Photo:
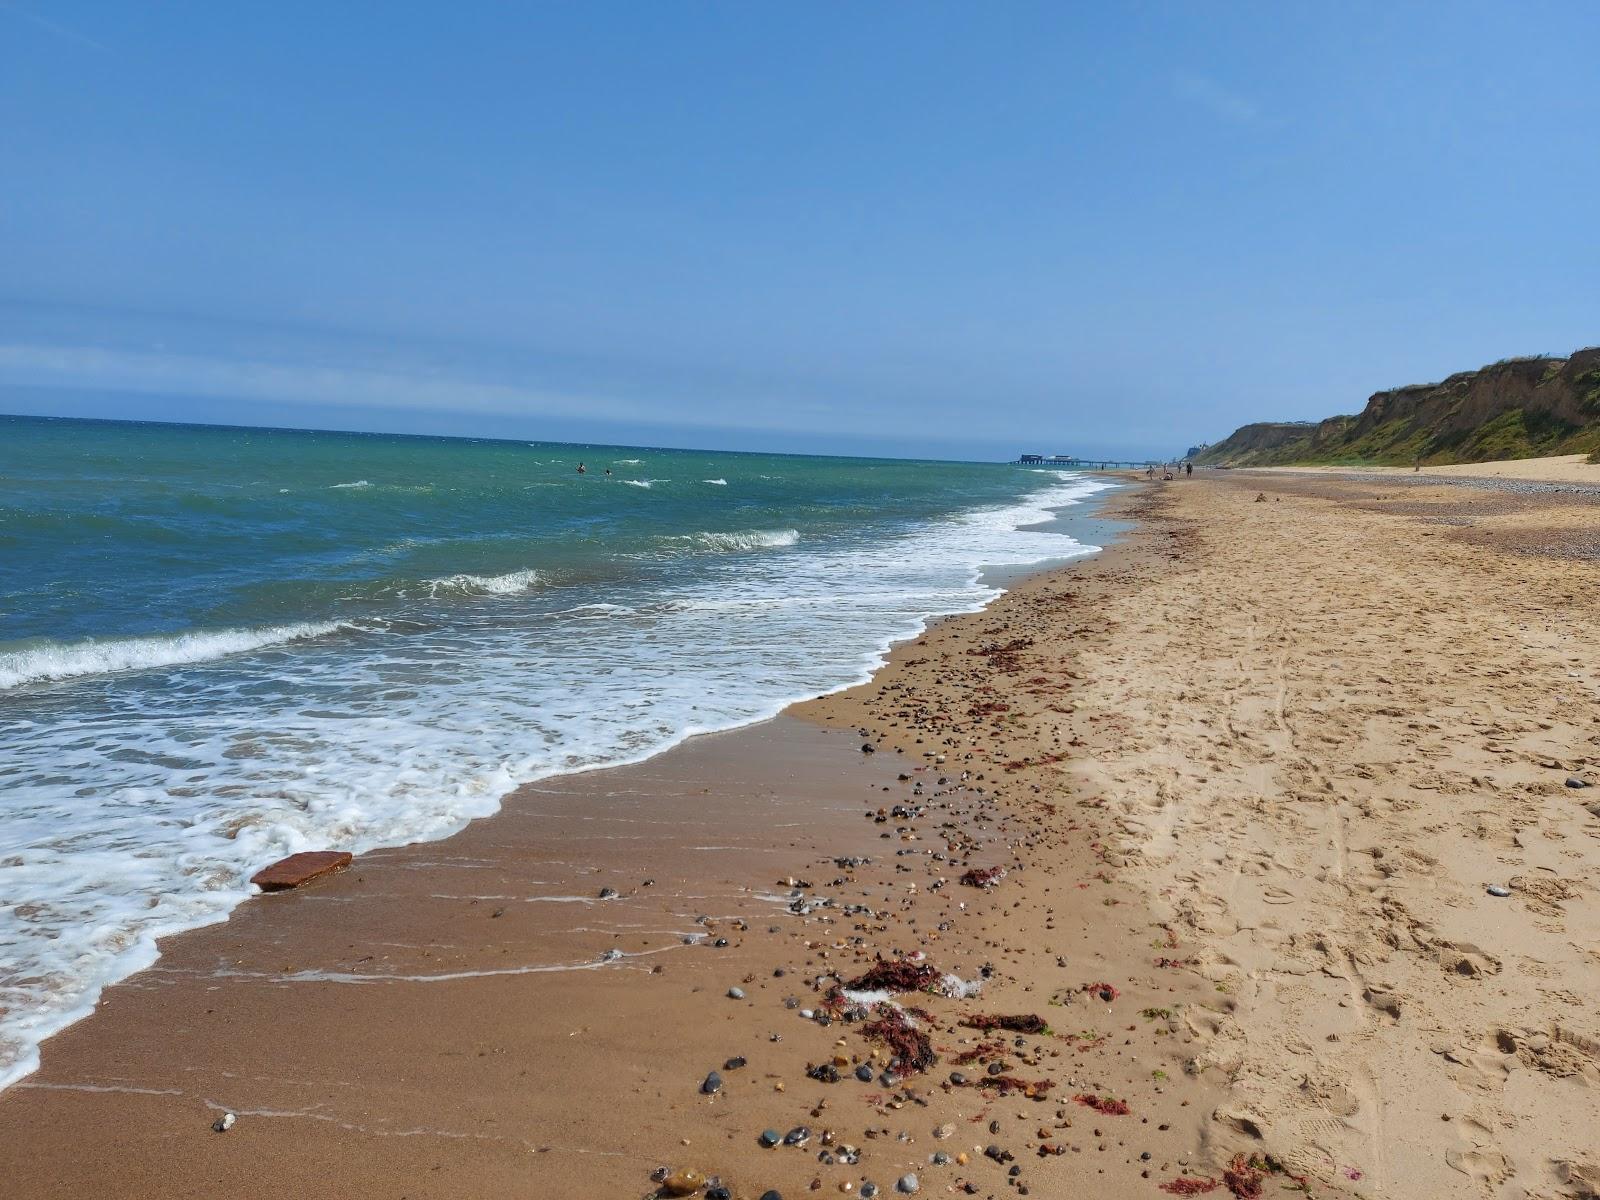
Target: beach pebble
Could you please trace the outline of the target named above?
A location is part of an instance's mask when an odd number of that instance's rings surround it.
[[[600,961],[605,962],[613,962],[623,958],[623,952],[619,949],[612,948],[605,951],[600,957]]]
[[[1496,884],[1487,885],[1487,889],[1488,894],[1498,897],[1509,897],[1511,893],[1510,889],[1504,885]]]
[[[878,1194],[879,1188],[875,1183],[868,1181],[862,1184],[858,1194],[865,1200],[870,1200]]]
[[[706,1192],[706,1200],[732,1200],[732,1194],[729,1188],[720,1184],[715,1186],[708,1188]]]
[[[742,1056],[734,1056],[725,1061],[723,1070],[736,1070],[741,1069],[747,1065],[747,1060]]]
[[[1587,781],[1575,776],[1570,776],[1566,779],[1565,784],[1568,788],[1579,789],[1585,788],[1591,786]]]
[[[729,988],[727,994],[730,999],[740,1000],[746,998],[746,993],[740,988],[735,986]]]
[[[712,1071],[707,1075],[700,1090],[705,1094],[715,1094],[722,1089],[723,1083],[721,1075],[717,1071]]]
[[[685,1169],[672,1172],[661,1181],[661,1189],[665,1194],[678,1197],[692,1195],[705,1185],[705,1180],[698,1171]]]
[[[873,1078],[873,1073],[872,1069],[869,1065],[863,1064],[856,1068],[855,1075],[859,1081],[870,1083]]]
[[[235,1113],[227,1112],[212,1124],[212,1129],[218,1133],[226,1132],[232,1128],[236,1121]]]
[[[777,1146],[782,1140],[782,1135],[775,1130],[771,1129],[767,1129],[761,1133],[758,1140],[763,1147],[770,1148]]]
[[[616,898],[618,894],[617,890],[611,887],[603,887],[598,894],[598,899],[605,900]]]
[[[760,1200],[783,1200],[781,1194],[775,1190],[769,1190],[761,1194]]]
[[[903,1194],[913,1194],[919,1190],[920,1184],[916,1175],[907,1173],[898,1180],[896,1186],[897,1190]]]
[[[797,1146],[804,1146],[811,1136],[811,1130],[807,1127],[802,1126],[793,1128],[784,1136],[783,1140],[786,1145]]]

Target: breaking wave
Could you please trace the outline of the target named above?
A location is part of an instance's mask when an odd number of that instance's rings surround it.
[[[508,595],[528,591],[539,583],[538,573],[532,569],[524,569],[500,575],[488,576],[462,573],[427,581],[432,595],[456,594],[465,595]]]
[[[715,551],[730,552],[780,548],[796,545],[799,540],[799,532],[794,529],[767,531],[702,532],[690,535],[690,540],[703,548]]]
[[[0,654],[0,690],[29,683],[62,680],[76,677],[195,663],[260,649],[264,647],[323,636],[341,628],[341,622],[303,623],[251,629],[231,629],[122,639],[92,640],[68,644],[48,644]]]

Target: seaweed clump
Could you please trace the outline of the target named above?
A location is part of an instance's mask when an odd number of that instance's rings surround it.
[[[1036,1035],[1048,1033],[1048,1025],[1044,1018],[1035,1014],[1016,1014],[1014,1015],[978,1015],[967,1018],[961,1022],[963,1026],[981,1031],[1002,1030],[1023,1034]]]
[[[883,990],[895,993],[922,991],[935,986],[940,978],[940,972],[929,963],[914,963],[903,959],[891,962],[880,960],[860,976],[843,984],[847,991],[874,991]]]
[[[914,1025],[901,1010],[889,1005],[881,1005],[877,1011],[881,1014],[861,1028],[863,1035],[870,1040],[877,1042],[889,1049],[898,1061],[898,1069],[902,1072],[925,1072],[938,1061],[928,1036]]]
[[[959,881],[962,885],[985,889],[991,888],[1006,875],[1005,867],[995,866],[984,868],[972,868],[963,873]]]
[[[1211,1193],[1223,1185],[1221,1180],[1208,1177],[1187,1177],[1179,1176],[1160,1185],[1160,1190],[1174,1195],[1187,1196]]]
[[[1073,1099],[1078,1103],[1106,1115],[1127,1115],[1131,1114],[1131,1108],[1126,1102],[1112,1098],[1099,1096],[1095,1094],[1076,1094]]]

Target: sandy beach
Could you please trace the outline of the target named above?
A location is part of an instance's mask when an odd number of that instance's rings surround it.
[[[12,1197],[245,1195],[267,1188],[366,1197],[519,1195],[534,1187],[642,1197],[709,1178],[735,1196],[890,1193],[1157,1196],[1165,1194],[1584,1197],[1600,1189],[1600,947],[1600,653],[1600,499],[1585,493],[1504,492],[1266,472],[1201,473],[1191,480],[1128,488],[1107,507],[1135,528],[1103,556],[1028,578],[982,613],[949,619],[899,649],[871,683],[742,731],[697,739],[643,764],[546,781],[450,840],[374,853],[303,891],[254,899],[224,924],[169,939],[157,966],[109,990],[96,1013],[45,1044],[41,1071],[0,1096],[0,1175]],[[887,981],[904,1010],[864,1010]]]

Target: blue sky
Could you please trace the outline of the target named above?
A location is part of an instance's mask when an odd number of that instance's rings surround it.
[[[1008,456],[1022,449],[1164,454],[1261,418],[1309,418],[1358,409],[1371,391],[1519,355],[1600,343],[1599,4],[1019,4],[139,4],[0,0],[0,411],[765,448]]]

